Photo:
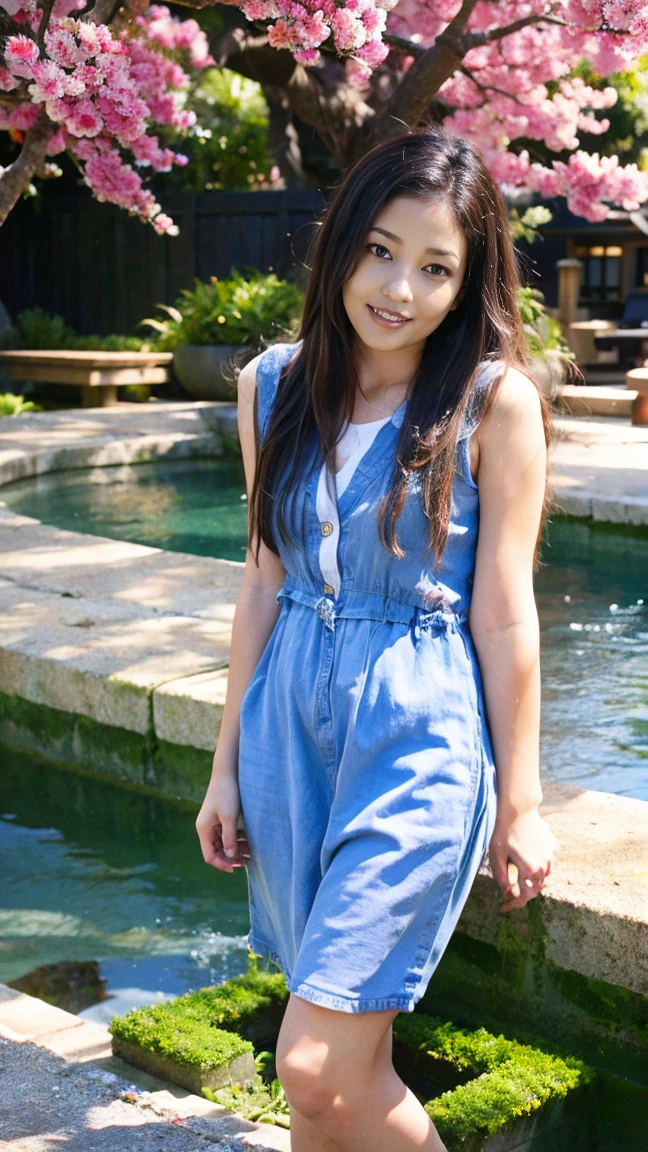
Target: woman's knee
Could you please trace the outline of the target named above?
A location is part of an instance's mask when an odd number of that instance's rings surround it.
[[[306,1118],[316,1121],[317,1117],[350,1107],[365,1096],[376,1071],[377,1063],[391,1061],[391,1023],[396,1013],[375,1013],[352,1016],[313,1005],[296,997],[290,998],[278,1040],[276,1059],[277,1072],[290,1104]]]

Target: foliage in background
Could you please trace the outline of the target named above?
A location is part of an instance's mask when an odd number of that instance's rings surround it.
[[[552,220],[554,214],[544,205],[529,206],[521,215],[518,209],[514,208],[509,209],[509,223],[512,240],[515,244],[522,239],[529,244],[543,239],[539,234],[538,229]]]
[[[529,287],[523,287],[518,290],[518,301],[526,335],[528,348],[531,354],[541,355],[548,351],[557,351],[564,355],[567,360],[574,360],[574,355],[564,337],[559,322],[547,313],[544,304],[544,295],[539,290]]]
[[[211,278],[207,283],[196,278],[194,290],[184,289],[173,306],[157,305],[169,314],[166,320],[147,318],[139,323],[153,327],[160,334],[155,348],[170,352],[180,345],[224,345],[235,346],[254,345],[283,338],[289,341],[295,337],[303,304],[303,294],[296,285],[278,278],[275,273],[265,274],[247,266],[242,273],[232,268],[228,279]]]
[[[106,336],[92,335],[81,336],[59,315],[50,313],[39,307],[24,310],[17,315],[13,328],[2,335],[1,342],[5,349],[43,350],[96,351],[150,351],[151,344],[139,337],[111,334]]]
[[[0,394],[0,418],[13,416],[28,412],[34,412],[43,411],[40,406],[30,401],[25,401],[23,396],[10,393]]]
[[[615,73],[605,78],[591,68],[587,61],[582,61],[575,71],[589,85],[598,90],[610,85],[618,94],[617,103],[608,110],[606,117],[611,125],[597,145],[597,151],[606,156],[619,154],[626,163],[634,161],[643,172],[648,171],[648,55],[641,57],[635,69]],[[586,152],[590,150],[589,141],[582,140],[582,145]]]
[[[168,173],[164,184],[179,186],[186,190],[197,192],[216,190],[254,190],[280,187],[279,173],[268,148],[268,107],[260,85],[229,70],[212,67],[191,81],[186,107],[196,115],[196,122],[182,143],[184,152],[189,158],[189,163],[181,172],[175,169]]]

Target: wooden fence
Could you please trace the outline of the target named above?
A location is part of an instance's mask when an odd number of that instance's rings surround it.
[[[20,310],[37,305],[62,316],[82,334],[133,333],[138,320],[153,314],[156,303],[171,304],[181,289],[192,285],[194,277],[227,276],[231,267],[250,265],[303,283],[307,249],[325,200],[318,190],[296,191],[181,193],[165,197],[162,205],[180,227],[179,237],[157,236],[153,229],[112,205],[98,203],[88,195],[59,197],[46,193],[39,199],[20,202],[0,230],[0,299],[13,318]]]

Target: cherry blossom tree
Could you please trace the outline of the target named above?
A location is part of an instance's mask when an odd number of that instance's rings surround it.
[[[648,49],[648,7],[645,0],[345,0],[248,0],[240,5],[248,25],[232,28],[209,46],[218,62],[261,82],[270,96],[315,130],[343,169],[381,139],[410,127],[438,121],[477,144],[497,182],[528,189],[545,197],[566,196],[570,210],[592,221],[604,220],[612,204],[634,211],[648,196],[648,175],[633,164],[622,166],[618,158],[583,151],[581,134],[604,134],[610,123],[600,114],[615,103],[618,93],[610,86],[594,86],[571,74],[579,60],[586,59],[601,78],[631,68]],[[570,154],[568,159],[539,162],[532,157],[536,140],[553,152]],[[186,0],[195,6],[210,0]]]
[[[193,125],[196,114],[183,108],[189,76],[178,60],[183,57],[190,68],[203,68],[212,63],[206,36],[194,19],[178,20],[164,7],[135,2],[112,17],[115,4],[99,0],[91,11],[78,15],[86,0],[43,0],[40,8],[35,0],[2,0],[0,7],[0,127],[22,140],[20,155],[0,175],[0,224],[35,175],[46,177],[59,171],[49,158],[67,151],[97,199],[117,204],[151,223],[157,232],[174,234],[178,230],[145,186],[136,166],[162,172],[188,161],[182,153],[162,146],[151,127],[166,125],[181,133]]]
[[[580,148],[580,134],[605,134],[610,124],[600,116],[618,97],[613,87],[596,87],[573,74],[575,63],[585,58],[600,77],[631,67],[648,48],[648,10],[644,0],[247,0],[219,5],[233,10],[228,29],[209,44],[196,21],[173,18],[167,9],[141,0],[97,0],[90,10],[82,0],[35,0],[0,0],[0,127],[22,135],[22,152],[0,177],[0,224],[35,173],[47,176],[50,157],[67,149],[97,197],[118,203],[167,233],[174,229],[135,169],[146,166],[160,172],[185,161],[182,154],[160,146],[154,126],[167,125],[181,132],[190,127],[191,115],[182,107],[187,74],[177,58],[185,52],[188,68],[216,62],[262,83],[271,105],[311,126],[343,169],[388,134],[438,121],[476,143],[499,183],[529,189],[547,197],[564,195],[572,211],[593,221],[604,219],[613,204],[634,211],[648,196],[648,174],[611,156],[591,155]],[[568,160],[539,161],[533,157],[533,141],[556,153],[569,152]],[[214,0],[185,0],[188,7],[208,7]]]

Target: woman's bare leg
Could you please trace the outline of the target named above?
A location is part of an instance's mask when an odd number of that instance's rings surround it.
[[[341,1152],[340,1147],[333,1139],[290,1105],[291,1131],[291,1152]],[[377,1053],[377,1059],[391,1062],[393,1034],[391,1023],[384,1036]]]
[[[277,1071],[291,1106],[298,1114],[296,1129],[291,1134],[291,1152],[388,1152],[445,1152],[444,1146],[421,1104],[396,1074],[391,1059],[391,1025],[398,1012],[392,1011],[350,1014],[327,1009],[291,995],[281,1028],[277,1050]],[[332,1143],[322,1143],[321,1135],[329,1138]],[[302,1123],[302,1118],[310,1123],[310,1128]]]

